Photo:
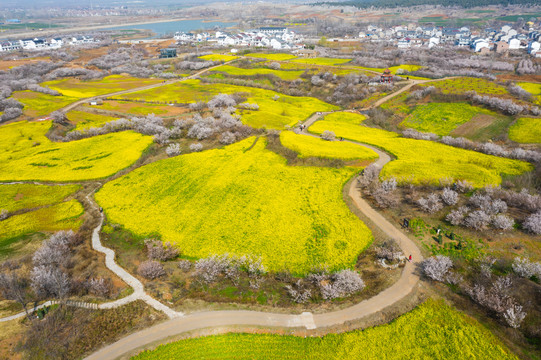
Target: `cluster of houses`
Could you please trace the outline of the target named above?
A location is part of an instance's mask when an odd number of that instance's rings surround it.
[[[174,37],[180,44],[188,44],[202,42],[214,43],[220,47],[226,47],[230,46],[241,47],[264,47],[279,50],[286,50],[299,49],[303,48],[303,38],[292,31],[284,27],[261,27],[256,30],[250,30],[233,34],[227,32],[217,31],[212,35],[206,32],[200,33],[191,33],[177,32]]]
[[[529,21],[524,28],[517,30],[506,24],[499,30],[488,28],[482,31],[472,31],[467,27],[456,28],[428,26],[423,27],[413,23],[403,26],[396,26],[386,29],[371,25],[366,30],[359,33],[359,39],[363,41],[395,41],[397,47],[403,49],[426,46],[430,48],[440,45],[447,45],[470,48],[476,52],[486,53],[493,51],[501,53],[506,51],[523,49],[533,56],[541,57],[541,33],[534,29],[535,24]]]
[[[85,36],[78,36],[64,39],[60,38],[43,39],[43,38],[24,39],[12,41],[6,40],[0,40],[0,52],[23,50],[28,50],[32,51],[35,50],[58,49],[65,45],[73,46],[97,42],[93,37]]]

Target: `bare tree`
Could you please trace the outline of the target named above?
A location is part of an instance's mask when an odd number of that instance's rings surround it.
[[[169,243],[163,244],[161,241],[153,239],[145,239],[145,245],[147,249],[148,257],[153,260],[165,261],[170,260],[176,258],[179,254],[179,250],[175,248]]]
[[[34,267],[31,272],[31,285],[37,295],[42,298],[50,298],[63,299],[67,297],[71,288],[71,281],[66,273],[64,273],[61,269],[51,266],[46,266],[40,265]]]
[[[165,275],[165,271],[163,267],[163,265],[156,261],[148,260],[141,263],[138,268],[138,274],[146,278],[151,280],[162,276]]]
[[[524,221],[522,225],[525,230],[532,233],[537,235],[541,234],[541,211],[539,211],[527,217],[525,221]]]
[[[455,205],[458,201],[458,193],[446,187],[443,191],[441,195],[442,200],[445,204],[450,206]]]
[[[433,193],[434,194],[429,194],[427,198],[422,198],[418,200],[418,203],[423,211],[430,213],[435,213],[442,209],[442,203],[441,203],[438,195]]]
[[[335,138],[335,133],[331,131],[327,130],[326,130],[321,134],[321,138],[328,141],[333,141]]]
[[[428,258],[423,261],[421,265],[424,273],[433,280],[443,282],[446,275],[453,265],[452,261],[449,257],[441,255],[436,255],[438,256]]]
[[[32,320],[29,312],[27,308],[27,303],[31,302],[32,298],[28,290],[29,289],[29,285],[28,281],[25,277],[21,277],[17,272],[13,271],[7,273],[0,273],[0,292],[5,299],[15,301],[20,304],[23,308],[25,312],[27,317]]]
[[[509,326],[516,329],[520,327],[520,326],[527,314],[523,311],[523,307],[520,305],[516,304],[512,304],[509,308],[507,308],[503,314],[503,317],[506,321]]]

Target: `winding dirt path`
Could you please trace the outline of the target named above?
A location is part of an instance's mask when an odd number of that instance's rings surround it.
[[[110,360],[155,342],[164,341],[168,338],[182,333],[203,328],[225,326],[254,326],[316,329],[338,325],[374,314],[399,301],[411,293],[419,280],[417,266],[422,260],[421,252],[414,242],[370,206],[360,195],[356,187],[357,182],[355,178],[350,184],[348,194],[357,208],[388,236],[396,240],[404,253],[413,257],[413,261],[407,263],[399,280],[391,286],[377,295],[348,308],[336,311],[315,315],[309,312],[304,312],[300,315],[271,313],[255,311],[206,311],[184,315],[164,305],[146,294],[143,284],[116,263],[114,250],[102,246],[99,235],[103,221],[103,216],[100,212],[100,221],[92,234],[92,245],[95,250],[105,254],[106,266],[134,289],[134,294],[122,299],[99,305],[100,309],[116,307],[140,299],[156,309],[165,313],[171,319],[164,322],[129,335],[112,344],[106,346],[87,357],[88,360]],[[376,165],[382,167],[390,161],[391,157],[379,149],[368,145],[350,141],[355,144],[369,148],[379,155]],[[406,90],[420,81],[416,81],[382,99],[370,107],[375,107]],[[316,113],[304,122],[307,128],[327,113]],[[142,90],[142,87],[117,93],[99,96],[103,97]],[[98,206],[89,194],[87,198],[90,204],[97,210]],[[90,99],[83,99],[76,103],[68,105],[73,107]],[[152,88],[164,85],[161,83],[143,88]],[[191,76],[199,76],[200,72]]]

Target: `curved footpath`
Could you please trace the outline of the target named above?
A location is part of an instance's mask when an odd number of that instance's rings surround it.
[[[417,266],[422,260],[421,252],[414,242],[405,235],[370,206],[361,196],[355,185],[357,183],[354,179],[351,183],[348,193],[357,208],[373,221],[386,235],[397,240],[405,254],[411,254],[414,260],[407,263],[399,280],[390,287],[373,297],[348,308],[332,312],[315,315],[309,312],[305,312],[299,315],[271,313],[255,311],[205,311],[177,317],[125,337],[114,343],[104,347],[86,358],[88,360],[105,360],[114,359],[137,349],[182,333],[204,328],[226,326],[252,326],[298,328],[303,327],[309,330],[319,328],[323,328],[338,325],[374,314],[399,301],[411,293],[419,280],[419,276],[416,271]],[[374,163],[381,168],[391,160],[390,156],[378,149],[361,143],[355,143],[373,150],[379,155],[379,159]],[[314,115],[305,123],[308,127],[322,115]]]

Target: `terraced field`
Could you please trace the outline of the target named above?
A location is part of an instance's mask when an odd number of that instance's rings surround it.
[[[121,95],[114,98],[120,99],[187,103],[192,103],[200,100],[207,101],[219,93],[241,93],[245,95],[248,103],[256,103],[260,106],[258,111],[242,110],[242,122],[256,128],[266,127],[277,129],[282,129],[287,125],[294,125],[298,122],[304,120],[317,111],[328,111],[338,109],[338,107],[312,97],[299,97],[289,96],[268,90],[227,84],[205,84],[197,80],[189,80],[181,82],[163,86],[158,89],[152,89]]]
[[[304,135],[298,135],[290,131],[283,131],[280,135],[280,140],[283,146],[297,152],[301,158],[313,157],[332,158],[347,160],[373,160],[378,158],[378,155],[372,150],[348,142],[334,141],[328,141]]]
[[[520,143],[541,143],[541,118],[519,118],[516,123],[511,126],[509,130],[509,138],[514,141]]]
[[[464,103],[427,103],[429,104],[419,105],[414,108],[410,115],[400,125],[405,128],[412,128],[424,132],[431,132],[441,136],[448,135],[459,126],[471,120],[476,116],[480,114],[488,115],[496,118],[499,115],[491,111]]]
[[[54,96],[31,91],[17,91],[11,96],[26,106],[23,109],[23,114],[28,117],[33,118],[46,116],[53,112],[62,108],[78,100],[77,98],[66,96]]]
[[[140,168],[118,179],[108,183],[95,195],[111,222],[120,224],[141,236],[160,234],[163,241],[169,241],[179,247],[183,255],[197,258],[217,254],[248,255],[261,258],[266,268],[273,271],[288,270],[297,274],[305,273],[315,266],[327,266],[334,269],[354,266],[357,257],[372,241],[371,231],[347,208],[342,198],[342,186],[359,170],[348,168],[337,169],[299,166],[287,166],[284,158],[266,149],[266,141],[262,137],[253,145],[254,137],[224,148],[189,154],[160,161]]]
[[[438,301],[429,300],[417,308],[388,324],[361,331],[327,335],[323,337],[299,337],[279,335],[247,334],[231,334],[187,339],[160,346],[154,350],[142,352],[131,360],[180,359],[259,359],[263,360],[276,359],[344,360],[351,359],[464,359],[469,358],[482,360],[505,359],[517,359],[489,330],[475,320]]]
[[[40,85],[42,85],[58,91],[66,96],[77,98],[83,98],[92,97],[145,86],[159,83],[164,80],[158,79],[148,79],[138,78],[120,75],[111,75],[101,79],[84,81],[74,78],[67,78],[45,82]]]
[[[56,143],[52,142],[45,136],[51,125],[50,120],[41,122],[18,122],[0,126],[0,181],[34,180],[51,181],[72,181],[103,178],[111,175],[131,165],[140,157],[142,153],[152,142],[152,137],[132,132],[119,132],[70,142]]]
[[[532,170],[532,166],[525,162],[482,154],[477,152],[452,147],[442,144],[429,141],[404,138],[393,132],[351,124],[351,119],[344,121],[341,113],[334,113],[325,117],[324,121],[319,121],[310,127],[309,131],[319,134],[326,130],[334,131],[337,136],[377,146],[393,154],[397,159],[387,164],[383,169],[381,174],[385,179],[393,176],[403,182],[418,184],[431,183],[437,184],[440,179],[463,179],[471,181],[475,186],[480,187],[491,184],[501,184],[501,174],[517,175]]]
[[[54,186],[27,184],[0,184],[0,210],[4,209],[12,212],[23,209],[29,209],[60,202],[69,195],[77,191],[81,187],[78,185],[72,185]]]
[[[271,75],[277,76],[279,78],[283,80],[290,81],[297,79],[305,72],[297,69],[297,71],[293,70],[289,71],[283,70],[277,70],[266,68],[253,68],[247,69],[239,68],[232,66],[228,65],[224,65],[211,70],[214,72],[221,72],[232,75],[237,76]]]

